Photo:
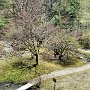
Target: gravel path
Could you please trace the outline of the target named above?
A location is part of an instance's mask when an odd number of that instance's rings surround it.
[[[34,85],[35,85],[41,81],[43,81],[50,78],[54,78],[60,76],[66,75],[78,72],[90,69],[90,64],[86,64],[88,65],[80,66],[82,67],[69,68],[63,70],[57,71],[52,72],[48,74],[42,75],[41,76],[34,79],[29,83],[27,83],[27,84],[23,86],[16,90],[25,90],[29,88]]]
[[[66,75],[78,72],[85,70],[86,70],[90,69],[90,64],[86,64],[88,65],[85,65],[81,67],[69,68],[68,68],[64,70],[51,72],[50,74],[42,75],[40,78],[43,80],[45,80],[50,78],[54,78],[59,76]]]

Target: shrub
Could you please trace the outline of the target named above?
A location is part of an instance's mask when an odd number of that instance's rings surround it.
[[[90,49],[90,33],[88,32],[89,33],[84,33],[84,35],[83,36],[79,38],[79,42],[82,46],[84,49]]]
[[[46,42],[47,49],[48,47],[51,51],[52,49],[55,57],[56,59],[57,55],[59,60],[61,60],[59,61],[65,64],[71,64],[74,62],[71,60],[75,60],[71,58],[74,57],[72,58],[76,58],[78,54],[77,47],[78,49],[78,43],[76,39],[68,34],[67,34],[64,32],[60,32],[56,33],[56,34],[51,36]]]

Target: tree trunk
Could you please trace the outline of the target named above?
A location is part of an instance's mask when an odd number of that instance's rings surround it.
[[[62,58],[60,55],[59,58],[60,62]]]
[[[59,55],[59,60],[62,61],[62,59],[63,55]]]
[[[36,58],[36,65],[38,65],[38,54],[35,54]]]
[[[56,53],[54,53],[54,57],[56,58]]]

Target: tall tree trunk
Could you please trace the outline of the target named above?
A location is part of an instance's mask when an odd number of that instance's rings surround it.
[[[54,53],[54,57],[56,58],[56,53]]]
[[[36,65],[38,65],[38,54],[35,54],[36,60]]]
[[[60,62],[62,58],[60,54],[59,58]]]
[[[62,61],[62,59],[63,55],[61,55],[63,54],[59,55],[59,60]]]

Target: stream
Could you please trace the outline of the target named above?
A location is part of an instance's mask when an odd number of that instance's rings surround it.
[[[15,90],[21,86],[23,85],[18,85],[10,83],[0,83],[0,90]]]
[[[15,90],[20,87],[24,85],[20,84],[22,85],[19,84],[15,85],[17,84],[9,83],[0,83],[0,90]],[[28,89],[26,90],[40,90],[40,88],[37,88],[34,86]]]

